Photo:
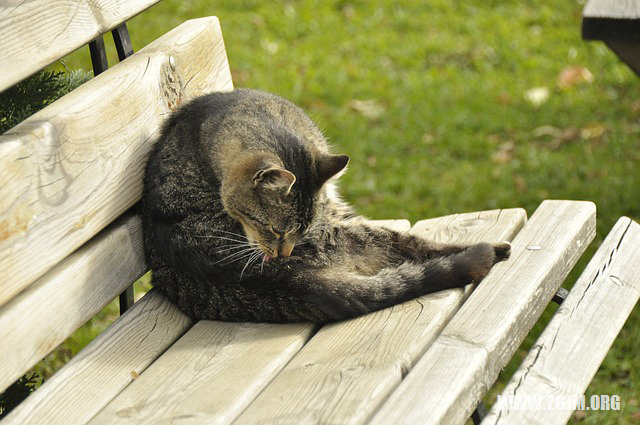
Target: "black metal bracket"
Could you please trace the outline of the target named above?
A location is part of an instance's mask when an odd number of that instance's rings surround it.
[[[133,285],[131,285],[123,292],[119,296],[119,305],[120,315],[124,314],[134,303],[134,296]]]
[[[103,36],[101,35],[89,43],[89,47],[92,64],[93,68],[94,76],[96,76],[108,69],[108,64]]]
[[[478,404],[471,417],[474,425],[479,425],[486,415],[487,414],[485,405],[481,400]]]
[[[89,47],[94,75],[95,77],[108,69],[108,63],[105,46],[103,35],[101,35],[89,43]],[[133,54],[133,49],[126,23],[126,21],[111,31],[119,60],[122,61]],[[130,285],[124,292],[119,295],[119,307],[121,316],[134,304],[134,296],[133,285]]]
[[[133,49],[129,33],[125,22],[119,25],[119,26],[112,30],[112,34],[117,52],[119,60],[122,61],[133,54]]]
[[[566,298],[568,296],[569,292],[567,289],[560,287],[554,296],[552,300],[554,302],[558,304],[562,304]]]

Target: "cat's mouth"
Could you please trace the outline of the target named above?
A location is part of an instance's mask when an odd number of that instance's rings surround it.
[[[286,257],[290,256],[293,250],[295,243],[285,238],[280,238],[276,241],[268,241],[263,239],[258,232],[243,222],[241,222],[250,245],[254,246],[261,250],[263,254],[262,259],[265,262],[277,257]]]

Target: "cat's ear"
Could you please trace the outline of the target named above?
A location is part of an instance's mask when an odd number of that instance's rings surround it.
[[[289,194],[292,187],[296,180],[295,175],[287,170],[277,167],[273,167],[266,169],[257,171],[254,175],[253,178],[254,187],[259,187],[273,190],[284,191],[285,194]]]
[[[322,184],[332,177],[337,174],[344,169],[349,161],[349,156],[342,154],[340,155],[324,155],[319,158],[317,167],[318,171],[318,175],[320,180]]]

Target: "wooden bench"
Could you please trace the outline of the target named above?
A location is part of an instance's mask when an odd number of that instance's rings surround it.
[[[421,234],[441,242],[513,240],[512,259],[497,265],[477,288],[443,291],[352,320],[320,326],[302,323],[286,325],[192,321],[153,289],[2,421],[7,424],[108,423],[303,423],[396,424],[462,423],[467,420],[539,317],[595,234],[595,205],[580,201],[544,201],[529,220],[520,208],[458,214],[420,221],[412,226],[405,220],[383,220],[378,224]],[[182,103],[200,94],[233,89],[219,24],[215,16],[188,21],[0,136],[0,388],[1,392],[147,271],[136,204],[140,200],[145,159],[165,117]],[[621,217],[502,394],[582,394],[640,296],[640,225]],[[104,32],[111,30],[156,1],[62,1],[52,10],[44,0],[36,0],[9,9],[0,5],[0,47],[11,54],[0,65],[0,91]],[[488,423],[533,423],[542,417],[538,412],[512,410],[496,404],[484,421]],[[543,423],[566,423],[573,409],[549,412]],[[27,31],[46,12],[50,25]],[[63,30],[70,34],[55,45]]]

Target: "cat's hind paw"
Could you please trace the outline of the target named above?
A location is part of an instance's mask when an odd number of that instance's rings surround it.
[[[511,253],[511,244],[506,241],[493,244],[494,251],[495,253],[495,257],[494,264],[498,262],[506,260],[510,257]]]

